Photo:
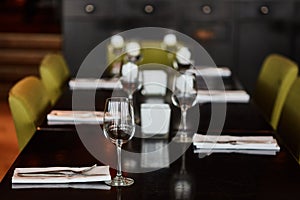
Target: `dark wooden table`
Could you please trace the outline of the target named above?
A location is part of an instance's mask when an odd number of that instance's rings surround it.
[[[143,156],[133,158],[125,154],[122,158],[123,169],[127,171],[125,175],[133,178],[135,182],[131,187],[117,188],[113,187],[109,190],[62,188],[39,188],[13,189],[11,181],[13,170],[18,167],[75,166],[73,167],[89,166],[94,164],[115,166],[116,154],[115,146],[106,139],[101,132],[100,126],[90,125],[82,125],[81,131],[73,125],[51,126],[43,124],[18,157],[0,184],[0,199],[21,199],[25,200],[46,199],[239,199],[299,199],[300,177],[300,168],[298,164],[281,144],[281,150],[275,156],[267,155],[256,155],[233,153],[221,153],[208,155],[203,157],[193,152],[193,144],[179,144],[171,145],[172,130],[178,123],[178,119],[172,118],[169,138],[163,139],[146,139],[134,138],[123,146],[126,151],[136,153],[140,152],[149,145],[163,144],[171,146],[165,154],[172,162],[164,167],[156,169],[143,164]],[[243,135],[276,135],[252,102],[245,104],[227,104],[226,117],[222,134]],[[203,104],[194,106],[188,113],[188,117],[193,117],[200,109],[201,117],[197,128],[199,132],[206,132],[211,114],[211,104]],[[67,90],[54,109],[72,109],[71,103],[72,91]],[[99,90],[95,96],[95,100],[99,110],[103,109],[104,99],[112,93],[106,90]],[[81,91],[84,98],[93,95],[86,91]],[[174,154],[175,150],[185,152],[177,158]],[[158,163],[162,160],[159,156],[151,162]],[[177,109],[172,106],[172,111],[175,116]],[[115,170],[111,167],[111,176],[115,175]],[[91,182],[84,185],[89,188]],[[144,170],[149,172],[138,173]]]
[[[103,163],[96,159],[84,146],[77,134],[73,131],[38,131],[18,157],[0,184],[0,193],[1,199],[31,199],[29,200],[42,199],[240,199],[299,199],[300,175],[300,167],[283,146],[277,156],[237,154],[212,154],[203,158],[199,158],[197,154],[193,153],[193,148],[191,145],[183,156],[176,160],[167,167],[159,169],[155,171],[144,173],[125,173],[126,176],[132,177],[135,181],[133,186],[122,188],[112,188],[108,190],[84,189],[61,188],[23,189],[12,189],[11,179],[14,168],[19,167],[73,166],[89,166],[95,163],[102,165]],[[105,145],[98,145],[99,152],[104,151],[114,160],[115,158],[115,149],[113,145],[109,143],[105,143]],[[137,139],[133,139],[123,148],[138,151],[141,147],[141,140]],[[130,163],[134,163],[139,166],[139,161],[129,160],[125,156],[122,163],[129,168]],[[111,172],[112,176],[116,173],[112,168]],[[87,188],[90,183],[86,183]],[[150,142],[159,142],[159,140]]]
[[[266,121],[254,103],[250,99],[250,103],[210,103],[196,104],[195,106],[188,110],[188,127],[196,132],[206,133],[210,125],[212,114],[214,112],[225,108],[226,115],[224,121],[223,126],[216,126],[212,125],[209,131],[214,132],[221,132],[235,134],[245,134],[247,133],[251,135],[269,134],[273,132],[272,128]],[[58,110],[96,110],[103,111],[106,98],[112,97],[112,94],[119,96],[128,96],[121,90],[117,90],[113,91],[105,89],[89,90],[72,90],[67,87],[66,86],[65,91],[53,109]],[[146,97],[142,95],[140,91],[137,91],[134,96],[135,107],[135,113],[139,119],[140,111],[140,104],[155,98],[159,98],[164,102],[170,105],[171,109],[171,115],[172,119],[171,121],[170,132],[177,129],[180,122],[180,118],[181,114],[180,109],[174,106],[171,101],[171,92],[168,90],[166,97]],[[231,77],[229,78],[223,78],[224,85],[222,86],[227,90],[239,90],[243,89],[241,85],[237,79]],[[56,130],[67,129],[71,130],[75,129],[75,125],[48,125],[46,118],[43,124],[38,128],[41,130]],[[213,89],[219,89],[221,85],[217,84],[215,86],[212,78],[209,87]],[[202,80],[198,80],[198,87],[204,89],[206,86]],[[78,97],[78,101],[74,100],[74,96]],[[199,121],[192,120],[190,119],[195,119],[195,115]]]

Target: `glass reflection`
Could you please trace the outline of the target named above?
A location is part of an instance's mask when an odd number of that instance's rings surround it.
[[[157,169],[164,168],[168,168],[170,163],[169,156],[168,148],[163,148],[168,144],[166,140],[150,139],[144,139],[142,142],[141,164],[142,169],[143,168],[150,168]]]
[[[175,174],[174,175],[172,179],[171,186],[172,195],[172,199],[181,199],[179,200],[186,199],[193,199],[193,180],[191,176],[192,175],[189,175],[186,169],[186,153],[184,153],[181,158],[181,164],[179,172]]]

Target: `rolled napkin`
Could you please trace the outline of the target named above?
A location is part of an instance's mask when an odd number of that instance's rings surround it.
[[[191,69],[186,70],[193,73],[197,76],[218,76],[227,77],[231,76],[231,70],[229,68],[225,67],[195,67],[192,69]]]
[[[279,151],[280,149],[279,145],[277,143],[276,139],[271,136],[239,136],[219,135],[221,136],[210,135],[194,134],[193,138],[193,142],[194,146],[198,149],[225,149],[230,150],[228,149],[236,150],[234,149],[245,150],[262,150],[275,151]]]
[[[117,49],[123,48],[125,41],[124,43],[124,38],[120,35],[114,35],[112,36],[110,41],[112,46]]]
[[[69,81],[69,87],[74,90],[75,89],[121,89],[122,87],[121,83],[118,78],[106,79],[88,78],[77,78]]]
[[[80,123],[89,124],[96,124],[103,123],[103,121],[104,113],[99,111],[82,111],[56,110],[52,110],[47,116],[48,123],[49,125],[64,124],[76,124]]]
[[[137,65],[131,62],[129,62],[125,64],[122,67],[121,73],[122,75],[122,80],[126,81],[127,82],[135,82],[139,77],[138,78],[139,74],[138,66]]]
[[[135,57],[140,55],[141,47],[139,43],[134,41],[130,42],[128,42],[125,47],[125,49],[128,55],[131,56]]]
[[[223,90],[225,91],[217,90],[198,90],[197,101],[198,103],[217,102],[222,102],[241,103],[248,103],[250,99],[250,96],[246,91],[242,90]]]
[[[170,46],[172,47],[177,45],[177,38],[175,34],[170,33],[170,34],[165,35],[163,39],[164,46],[165,44],[168,48]]]
[[[186,47],[180,47],[178,51],[176,52],[176,56],[177,62],[178,62],[183,65],[190,65],[191,63],[191,54],[190,50]]]
[[[111,180],[111,178],[109,170],[109,166],[94,166],[90,167],[54,167],[32,168],[16,168],[13,173],[12,182],[13,184],[18,183],[70,183],[89,182],[93,182],[106,181]]]

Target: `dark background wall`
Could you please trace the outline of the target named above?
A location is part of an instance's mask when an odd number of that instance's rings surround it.
[[[63,49],[69,65],[74,76],[75,76],[80,65],[87,54],[98,44],[112,35],[119,32],[134,28],[147,26],[162,27],[176,30],[188,35],[200,43],[208,52],[214,60],[217,65],[230,67],[234,73],[238,76],[248,91],[252,92],[259,71],[263,60],[269,53],[279,53],[287,56],[300,63],[300,0],[183,0],[89,0],[63,0],[62,30],[64,38]]]

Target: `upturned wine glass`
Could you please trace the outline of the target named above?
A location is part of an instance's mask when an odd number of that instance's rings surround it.
[[[103,122],[105,136],[109,139],[116,145],[117,149],[117,173],[115,177],[110,181],[105,183],[112,186],[128,186],[133,184],[134,180],[130,178],[124,177],[122,176],[121,165],[121,151],[122,145],[132,139],[135,132],[134,112],[133,107],[129,99],[124,97],[114,97],[106,99],[106,102],[104,112],[104,124]]]
[[[138,67],[137,65],[131,62],[128,62],[122,66],[121,74],[122,76],[120,80],[124,91],[128,94],[128,97],[131,101],[133,98],[133,93],[140,88],[141,84]]]
[[[181,142],[192,142],[192,138],[188,137],[187,122],[187,110],[193,106],[196,103],[197,91],[195,76],[194,74],[185,72],[187,73],[185,73],[175,77],[173,87],[173,93],[171,98],[173,104],[181,109],[181,116],[182,114],[180,128],[177,134],[173,139],[176,141]]]

